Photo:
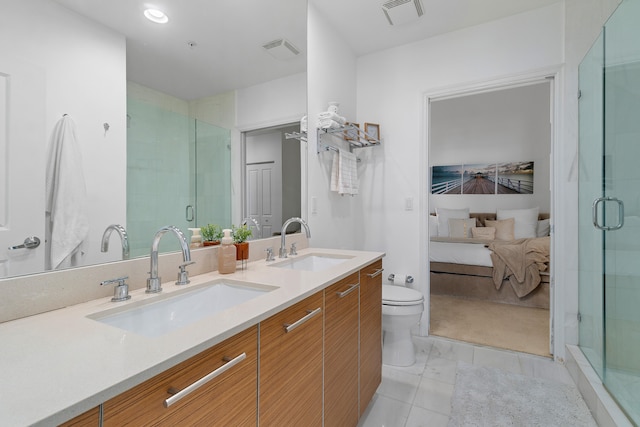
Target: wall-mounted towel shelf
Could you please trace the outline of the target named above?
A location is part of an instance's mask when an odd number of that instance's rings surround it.
[[[288,139],[297,139],[304,142],[307,142],[307,132],[294,132],[290,133],[285,133],[285,137]]]
[[[380,145],[381,141],[374,137],[358,127],[352,124],[346,124],[336,128],[322,129],[317,129],[318,137],[317,152],[329,150],[335,150],[335,147],[322,143],[322,139],[324,135],[331,135],[339,137],[348,142],[350,151],[357,148],[365,148]]]

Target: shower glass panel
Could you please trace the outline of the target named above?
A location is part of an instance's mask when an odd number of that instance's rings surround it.
[[[603,160],[603,56],[604,38],[601,34],[583,60],[579,69],[579,85],[580,89],[579,106],[579,166],[579,217],[578,221],[580,243],[578,247],[579,257],[579,311],[580,315],[579,340],[581,349],[598,374],[602,377],[603,373],[604,338],[604,296],[602,283],[603,275],[603,232],[593,226],[592,202],[602,196],[603,178],[602,164]]]
[[[131,257],[148,256],[152,240],[159,227],[167,225],[176,225],[189,237],[188,229],[210,223],[215,223],[226,227],[231,225],[231,192],[230,131],[189,117],[183,114],[128,96],[127,105],[128,116],[127,143],[127,230],[129,237]],[[180,247],[177,239],[163,239],[160,244],[160,252],[179,251]]]
[[[231,136],[229,130],[196,119],[194,123],[195,137],[194,145],[195,163],[195,191],[196,195],[195,220],[197,227],[210,223],[220,225],[224,228],[231,227],[231,157],[230,140]]]
[[[593,57],[602,56],[599,66],[602,84],[601,101],[594,97],[594,102],[601,102],[602,117],[592,116],[594,122],[599,120],[602,124],[600,144],[593,133],[593,152],[582,157],[580,186],[588,188],[580,191],[580,197],[587,196],[589,186],[593,189],[592,222],[598,236],[589,241],[588,235],[594,233],[581,230],[579,247],[601,244],[598,250],[580,252],[580,267],[599,260],[602,267],[599,285],[580,275],[581,314],[584,302],[592,298],[593,312],[600,303],[602,314],[602,324],[593,330],[602,329],[602,341],[596,334],[592,334],[593,342],[589,342],[588,325],[583,321],[580,326],[581,347],[599,374],[605,386],[634,423],[640,424],[640,308],[640,192],[640,168],[638,164],[640,157],[640,47],[637,43],[640,33],[640,0],[625,0],[607,22],[602,33],[601,53],[594,53]],[[585,123],[590,117],[581,117],[580,151],[590,150],[583,143],[590,144],[587,135],[592,124]],[[598,169],[597,162],[602,172],[601,182],[581,178],[589,168]],[[587,202],[581,200],[580,208],[585,210]],[[591,160],[594,165],[586,166]],[[594,76],[599,72],[592,70]],[[600,272],[594,270],[594,276]],[[594,106],[592,112],[599,108]]]

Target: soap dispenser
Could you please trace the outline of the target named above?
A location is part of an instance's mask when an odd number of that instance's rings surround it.
[[[236,270],[236,248],[233,242],[230,229],[223,229],[224,236],[221,240],[221,244],[218,250],[218,270],[220,274],[225,274],[234,273]]]

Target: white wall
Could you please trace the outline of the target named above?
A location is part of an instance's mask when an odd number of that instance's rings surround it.
[[[300,73],[257,85],[237,90],[236,126],[241,131],[258,129],[278,125],[297,122],[306,114],[307,88],[307,73]]]
[[[18,1],[0,0],[0,54],[26,61],[44,69],[46,82],[46,138],[42,146],[45,153],[52,131],[57,121],[66,113],[75,121],[80,145],[87,192],[88,217],[90,221],[90,232],[84,247],[85,253],[83,260],[87,263],[102,262],[120,258],[120,251],[111,251],[107,254],[100,253],[100,242],[104,229],[111,223],[126,224],[126,57],[125,38],[111,30],[86,19],[50,1],[40,0]],[[110,127],[106,135],[103,123],[108,123]],[[44,195],[44,181],[42,187]]]
[[[435,208],[469,208],[471,212],[495,212],[500,209],[539,207],[541,212],[550,213],[550,156],[551,150],[550,101],[550,85],[548,81],[540,83],[435,101],[431,102],[429,165],[486,164],[534,161],[534,194],[470,195],[430,195],[430,211],[434,212]]]
[[[303,216],[308,219],[311,233],[311,246],[353,249],[362,249],[357,239],[357,230],[365,213],[361,211],[360,195],[353,197],[340,195],[330,192],[330,177],[333,153],[324,151],[316,154],[317,137],[315,130],[318,114],[327,110],[328,103],[334,101],[340,103],[338,114],[356,122],[356,57],[324,18],[319,10],[311,2],[308,6],[308,111],[309,117],[307,190],[309,206],[307,215],[303,209]],[[322,141],[338,147],[347,148],[346,143],[334,137],[324,137]],[[358,173],[362,172],[362,166],[358,166]],[[313,205],[317,207],[317,212],[312,210]]]
[[[563,4],[556,4],[551,6],[481,25],[364,56],[358,59],[357,85],[358,89],[358,122],[368,121],[381,124],[382,147],[374,148],[361,179],[361,187],[371,186],[362,196],[363,211],[376,213],[362,217],[364,229],[359,242],[362,249],[384,249],[387,253],[384,270],[390,273],[411,274],[416,278],[415,285],[427,295],[426,236],[423,217],[428,210],[425,170],[426,163],[425,95],[517,75],[527,74],[538,70],[558,68],[562,62],[563,28]],[[411,211],[405,210],[405,198],[413,198],[415,208]],[[426,334],[428,313],[424,315],[420,330],[421,334]]]

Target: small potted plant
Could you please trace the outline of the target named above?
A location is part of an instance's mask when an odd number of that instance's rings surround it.
[[[223,236],[222,227],[216,224],[208,224],[200,228],[203,244],[205,246],[209,246],[216,245],[220,244],[220,241]]]
[[[248,237],[252,236],[252,232],[250,228],[249,229],[246,224],[239,227],[232,226],[232,234],[236,248],[236,259],[241,260],[248,259],[249,255],[249,243],[246,241]]]

